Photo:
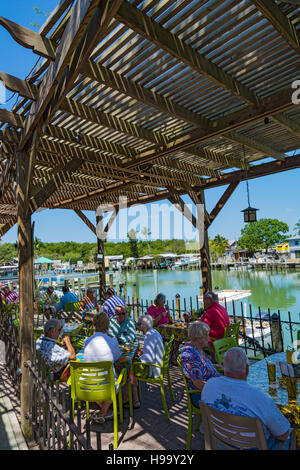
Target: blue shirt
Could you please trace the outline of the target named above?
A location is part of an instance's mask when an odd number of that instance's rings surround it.
[[[115,316],[110,321],[110,325],[109,327],[108,334],[119,339],[122,344],[126,343],[127,342],[134,342],[136,337],[136,328],[133,319],[126,317],[124,321],[120,324]]]
[[[107,314],[109,318],[111,318],[115,316],[115,307],[121,305],[127,306],[126,305],[126,303],[124,299],[119,296],[115,295],[113,295],[105,301],[102,307],[102,311]]]
[[[49,338],[50,337],[41,336],[36,342],[36,350],[40,352],[41,356],[42,356],[47,367],[51,368],[52,372],[58,372],[68,363],[70,356],[70,352],[66,350],[62,347],[57,344],[55,339]]]
[[[57,310],[65,309],[67,301],[68,302],[75,302],[79,300],[77,295],[73,293],[70,291],[69,290],[66,294],[61,297],[60,301],[57,306]]]

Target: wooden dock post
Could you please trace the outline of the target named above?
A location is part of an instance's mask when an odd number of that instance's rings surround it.
[[[176,297],[176,320],[180,320],[180,294],[176,294],[175,299]]]

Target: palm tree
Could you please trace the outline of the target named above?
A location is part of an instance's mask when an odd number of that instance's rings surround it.
[[[142,228],[141,232],[145,237],[147,241],[149,256],[151,256],[151,247],[149,241],[149,236],[151,235],[151,231],[149,231],[147,227],[143,227],[143,230]]]
[[[300,218],[296,224],[295,223],[294,230],[296,231],[296,235],[300,235]]]

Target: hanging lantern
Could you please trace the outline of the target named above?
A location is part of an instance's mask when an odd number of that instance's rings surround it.
[[[240,212],[244,212],[244,222],[247,223],[255,222],[257,221],[256,212],[260,209],[252,208],[250,205],[249,189],[248,180],[247,183],[247,189],[248,203],[248,207]]]

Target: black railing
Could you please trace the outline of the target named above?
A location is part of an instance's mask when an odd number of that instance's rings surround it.
[[[83,423],[81,412],[83,408],[79,408],[76,403],[74,420],[72,416],[70,389],[67,385],[55,379],[54,375],[46,367],[41,358],[37,354],[33,346],[32,355],[32,360],[25,363],[29,373],[28,383],[29,409],[27,417],[32,428],[34,439],[41,450],[97,450],[101,449],[101,436],[99,432],[91,431],[91,422],[87,418]],[[0,311],[0,339],[5,345],[5,365],[17,399],[20,400],[20,391],[21,378],[18,315],[16,311],[8,315],[2,305]],[[35,316],[35,325],[38,326],[39,319]]]
[[[224,306],[228,311],[231,323],[235,323],[240,322],[240,338],[239,345],[244,349],[248,356],[261,357],[262,355],[265,357],[276,352],[282,352],[288,348],[295,347],[295,341],[297,341],[297,333],[300,328],[300,322],[292,320],[290,311],[287,319],[282,319],[282,315],[280,311],[274,312],[269,309],[265,312],[262,312],[260,307],[254,309],[251,304],[246,305],[249,313],[245,314],[243,302],[233,301],[226,303],[226,298]],[[170,315],[174,321],[179,320],[184,321],[184,314],[188,313],[190,322],[194,318],[199,319],[204,312],[201,307],[201,303],[198,297],[181,298],[178,294],[171,302],[167,302]],[[127,297],[127,303],[131,309],[130,315],[136,320],[141,315],[146,313],[153,300],[147,301],[142,300],[132,297]]]

